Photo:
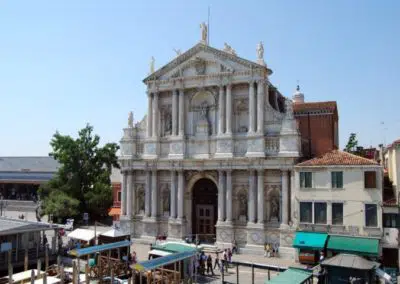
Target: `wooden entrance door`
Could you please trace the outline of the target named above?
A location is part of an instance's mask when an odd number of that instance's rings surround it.
[[[197,229],[197,234],[214,234],[214,206],[212,205],[196,205],[196,209]]]

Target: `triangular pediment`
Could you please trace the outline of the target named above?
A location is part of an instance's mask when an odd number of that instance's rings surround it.
[[[226,72],[230,73],[258,69],[266,69],[266,67],[251,61],[242,58],[230,53],[199,43],[184,53],[180,55],[144,79],[143,82],[158,80],[167,80],[172,78],[196,76],[226,73]]]

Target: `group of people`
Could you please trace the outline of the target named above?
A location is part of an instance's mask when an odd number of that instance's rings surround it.
[[[208,274],[209,275],[215,275],[214,271],[218,266],[218,268],[222,274],[223,271],[227,272],[228,266],[230,262],[231,264],[233,252],[234,251],[229,248],[225,249],[222,253],[222,258],[221,260],[219,254],[221,253],[217,252],[213,264],[213,259],[211,255],[211,254],[206,255],[205,252],[201,252],[199,256],[198,256],[196,260],[194,269],[198,268],[197,269],[198,273],[202,275]]]
[[[279,244],[277,243],[273,244],[269,243],[266,242],[264,245],[264,257],[278,257],[279,248]]]

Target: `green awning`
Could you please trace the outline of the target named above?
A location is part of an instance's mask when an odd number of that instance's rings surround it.
[[[312,271],[307,271],[303,269],[297,268],[289,267],[286,271],[282,272],[277,276],[271,279],[272,280],[267,280],[263,283],[267,284],[282,283],[300,284],[305,282],[311,278],[312,278]]]
[[[196,251],[200,251],[201,249],[201,247],[197,247],[193,245],[182,243],[174,243],[166,242],[168,243],[164,243],[157,245],[153,245],[152,248],[153,249],[161,250],[173,253],[188,252]]]
[[[293,247],[297,248],[317,250],[324,249],[328,236],[326,233],[301,232],[296,232],[296,235],[293,243]]]
[[[345,252],[371,256],[377,256],[379,253],[379,240],[370,238],[353,237],[347,236],[339,236],[331,235],[328,242],[327,248],[339,252]]]

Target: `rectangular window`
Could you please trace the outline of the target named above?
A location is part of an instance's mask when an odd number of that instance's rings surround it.
[[[332,188],[343,188],[343,172],[339,171],[335,172],[331,172],[331,180]]]
[[[376,172],[374,171],[365,171],[364,174],[364,180],[365,188],[368,189],[373,189],[377,188],[376,179]]]
[[[311,188],[312,186],[312,173],[310,172],[300,172],[300,188]]]
[[[314,223],[317,224],[326,224],[327,222],[327,204],[322,202],[315,202],[314,205]]]
[[[396,228],[400,227],[400,214],[392,213],[384,213],[383,216],[383,224],[385,228]]]
[[[120,202],[121,200],[121,191],[118,192],[117,201]]]
[[[300,202],[300,222],[303,223],[312,223],[312,202]]]
[[[343,225],[343,203],[332,203],[332,225]]]
[[[377,227],[377,205],[375,204],[365,204],[365,213],[366,223],[366,227]]]

